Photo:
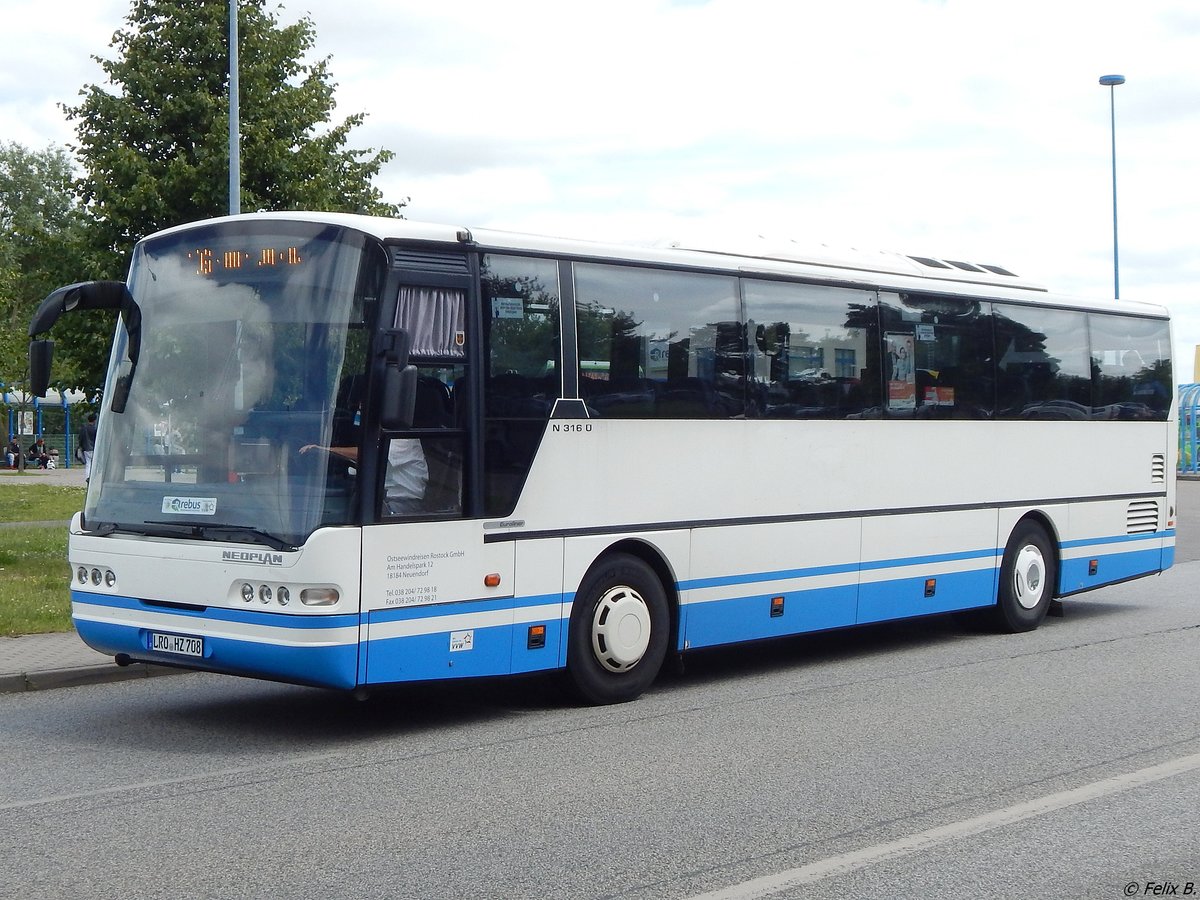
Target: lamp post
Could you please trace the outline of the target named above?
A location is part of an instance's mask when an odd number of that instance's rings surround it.
[[[229,120],[228,131],[229,161],[229,188],[228,211],[231,216],[240,213],[240,113],[238,8],[237,0],[229,0]]]
[[[1119,300],[1118,228],[1117,223],[1116,157],[1115,144],[1115,87],[1126,82],[1124,75],[1113,74],[1101,76],[1098,84],[1110,87],[1110,125],[1112,157],[1113,231],[1114,298]]]

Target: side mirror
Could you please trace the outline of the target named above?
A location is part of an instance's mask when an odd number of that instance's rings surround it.
[[[29,344],[30,392],[37,397],[45,397],[48,389],[51,373],[54,342],[50,340],[33,340]]]
[[[116,383],[110,408],[117,413],[124,412],[133,378],[139,360],[141,336],[141,310],[130,294],[125,283],[113,281],[81,282],[59,288],[45,298],[31,320],[28,331],[31,339],[47,331],[67,312],[108,309],[119,310],[128,336],[128,354],[131,368]],[[45,396],[49,383],[53,342],[46,340],[31,340],[29,349],[31,382],[31,391],[38,396]]]
[[[388,361],[396,363],[402,367],[407,366],[411,348],[411,336],[405,329],[386,329],[380,334],[379,345],[380,354],[386,357]]]
[[[381,424],[384,429],[399,430],[410,428],[413,423],[418,375],[417,367],[411,365],[401,366],[389,363],[385,371],[382,395]]]

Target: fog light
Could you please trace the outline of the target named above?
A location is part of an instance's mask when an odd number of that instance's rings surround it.
[[[277,591],[276,597],[280,605],[287,605],[290,601],[290,592],[286,586],[280,586]]]
[[[259,598],[263,604],[269,603],[272,598],[272,589],[266,585],[261,585],[259,591]]]
[[[339,601],[340,597],[338,591],[333,588],[307,588],[301,591],[300,597],[301,601],[304,605],[315,606],[327,606],[334,605]]]
[[[253,599],[254,595],[253,587],[248,583],[244,583],[241,588],[241,595],[243,600],[248,603]]]
[[[108,588],[115,588],[116,582],[116,577],[114,571],[108,570],[105,574],[105,583]]]
[[[91,580],[93,585],[100,586],[102,579],[102,572],[97,568],[93,568],[91,571]]]

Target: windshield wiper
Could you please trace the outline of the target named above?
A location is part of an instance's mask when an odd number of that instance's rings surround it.
[[[179,537],[179,532],[164,528],[148,528],[141,525],[134,525],[109,522],[103,522],[92,528],[84,528],[89,535],[103,537],[118,533],[123,534],[134,534],[155,537]],[[148,524],[175,525],[179,523],[161,522]]]
[[[232,525],[221,525],[206,523],[163,521],[147,521],[148,525],[166,525],[188,530],[191,535],[198,538],[209,540],[225,539],[237,542],[262,544],[276,550],[296,550],[295,546],[268,532],[250,526]]]

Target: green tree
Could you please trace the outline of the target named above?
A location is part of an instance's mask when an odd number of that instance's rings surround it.
[[[43,297],[57,286],[91,276],[97,270],[87,248],[86,219],[76,196],[72,159],[67,149],[53,146],[36,152],[16,143],[0,144],[0,381],[12,385],[23,381],[26,367],[27,328],[30,317]],[[80,374],[68,363],[59,368],[57,383],[72,384]]]
[[[88,85],[81,91],[82,103],[64,110],[76,126],[85,175],[80,186],[91,211],[103,225],[110,248],[124,254],[138,238],[164,227],[224,213],[228,208],[228,0],[134,0],[126,27],[113,36],[117,59],[97,58],[111,86]],[[260,0],[241,0],[238,5],[242,138],[241,208],[253,210],[309,209],[396,215],[403,204],[386,203],[372,182],[391,152],[347,149],[349,133],[365,119],[360,113],[330,125],[335,94],[327,57],[308,64],[303,56],[315,46],[315,28],[308,17],[283,28]]]
[[[75,125],[83,174],[78,187],[92,221],[92,247],[102,260],[103,277],[124,278],[135,241],[164,227],[225,214],[228,209],[228,0],[134,0],[124,28],[116,32],[110,46],[117,52],[112,60],[96,56],[109,84],[84,86],[79,104],[63,108]],[[327,58],[305,61],[316,42],[315,28],[308,16],[287,27],[263,7],[266,0],[238,0],[242,210],[308,209],[398,216],[404,203],[387,203],[373,181],[392,155],[391,151],[348,148],[350,132],[365,119],[361,113],[333,123],[334,89]],[[61,356],[73,356],[83,347],[108,347],[113,320],[66,316],[54,336],[71,332],[71,344]],[[92,353],[91,377],[100,381],[106,360]]]

